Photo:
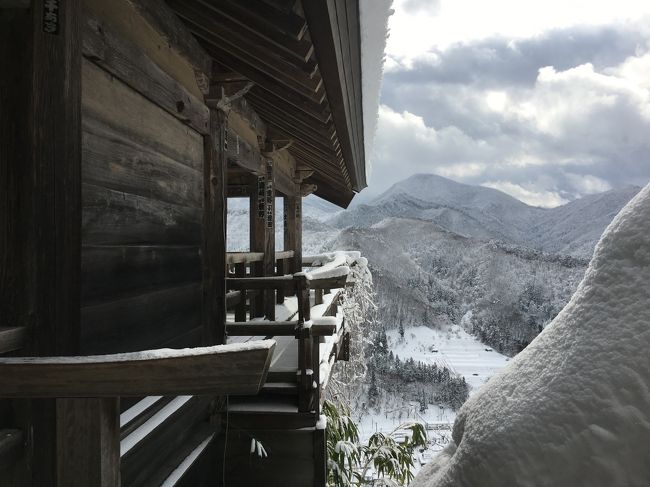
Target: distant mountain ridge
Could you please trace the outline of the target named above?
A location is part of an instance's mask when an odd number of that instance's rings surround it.
[[[590,195],[556,208],[542,208],[530,206],[505,193],[495,189],[459,183],[440,176],[429,174],[417,174],[397,183],[368,204],[363,204],[334,216],[329,223],[338,228],[372,226],[387,218],[408,218],[432,222],[444,229],[460,235],[483,241],[497,240],[548,252],[561,253],[580,258],[589,258],[596,242],[613,217],[641,189],[633,185],[594,195]]]

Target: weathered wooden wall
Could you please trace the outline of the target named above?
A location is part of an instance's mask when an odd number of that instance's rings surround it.
[[[97,11],[104,16],[88,21],[84,29],[84,61],[82,67],[82,206],[82,278],[81,353],[100,353],[198,345],[201,337],[201,257],[204,147],[202,135],[187,122],[170,113],[181,93],[196,104],[198,100],[183,83],[195,74],[182,72],[183,64],[157,64],[160,41],[155,40],[156,31],[145,37],[147,23],[128,2],[122,1],[112,8],[91,0],[87,4],[91,20]],[[158,68],[137,70],[136,62],[141,59]],[[164,80],[176,90],[156,90]],[[131,58],[135,60],[133,68],[127,69]],[[195,112],[201,115],[201,107],[194,106]],[[131,40],[121,34],[130,31]]]

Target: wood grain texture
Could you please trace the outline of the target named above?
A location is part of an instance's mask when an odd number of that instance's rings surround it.
[[[101,487],[120,487],[119,435],[119,397],[110,398],[56,399],[57,417],[58,478],[61,485],[73,487],[84,487],[90,485]]]
[[[207,53],[203,50],[195,38],[173,12],[165,5],[155,0],[129,0],[150,25],[154,27],[158,33],[166,39],[171,47],[183,55],[192,65],[195,69],[204,75],[209,77],[211,73],[211,60]]]
[[[226,151],[228,130],[225,115],[221,110],[210,109],[210,134],[204,138],[204,155],[205,159],[204,174],[203,252],[202,321],[204,330],[203,341],[204,345],[225,343],[226,300],[225,302],[226,289],[225,285],[226,267],[227,170]]]
[[[200,249],[198,245],[177,246],[157,245],[133,246],[111,245],[109,246],[83,246],[82,251],[82,306],[89,306],[149,292],[166,287],[173,287],[181,284],[201,281],[201,264]]]
[[[174,287],[166,286],[159,290],[127,298],[82,308],[82,327],[81,340],[83,353],[113,353],[125,351],[134,351],[159,347],[180,335],[201,326],[201,281]]]
[[[0,390],[3,397],[18,397],[61,398],[139,396],[147,395],[256,394],[265,380],[275,345],[274,341],[258,342],[256,347],[230,350],[214,347],[190,350],[185,353],[180,352],[173,357],[143,358],[139,352],[131,354],[73,357],[66,360],[59,358],[0,358]]]
[[[169,203],[201,209],[202,205],[202,188],[203,184],[201,172],[157,151],[149,144],[140,142],[126,133],[90,116],[85,116],[83,123],[83,174],[85,183],[103,187]]]
[[[84,117],[90,116],[103,122],[128,135],[130,139],[138,141],[156,151],[199,171],[203,170],[203,144],[201,135],[147,99],[124,83],[90,61],[84,60],[82,64],[83,88],[83,103]]]
[[[82,231],[84,245],[194,245],[201,241],[201,225],[202,211],[196,208],[171,204],[139,196],[112,190],[89,184],[83,184],[83,226]]]
[[[187,90],[178,82],[154,63],[137,45],[120,36],[110,24],[97,18],[91,12],[86,12],[83,28],[83,55],[94,62],[179,120],[188,125],[201,134],[207,134],[209,114],[204,103]]]

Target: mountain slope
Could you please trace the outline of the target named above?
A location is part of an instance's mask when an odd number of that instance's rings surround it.
[[[369,227],[389,217],[417,219],[432,222],[441,227],[459,235],[485,241],[494,240],[550,252],[559,252],[582,258],[589,258],[597,239],[616,213],[641,189],[631,186],[585,197],[560,207],[548,209],[530,206],[498,190],[458,183],[436,175],[417,174],[396,184],[372,202],[337,214],[329,222],[340,229],[348,226]]]

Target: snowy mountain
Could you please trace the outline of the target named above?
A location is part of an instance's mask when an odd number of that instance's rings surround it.
[[[397,183],[369,204],[359,206],[334,216],[330,223],[340,228],[352,227],[369,227],[389,217],[406,218],[429,221],[450,232],[480,240],[495,240],[549,252],[560,252],[582,258],[589,258],[597,239],[616,213],[641,189],[631,186],[585,197],[560,207],[549,209],[530,206],[498,190],[458,183],[436,175],[418,174]]]
[[[539,332],[565,305],[582,277],[588,261],[564,255],[551,254],[523,247],[477,240],[450,232],[431,222],[404,218],[389,218],[371,227],[343,229],[328,245],[328,249],[341,248],[359,250],[370,262],[379,308],[379,319],[387,327],[428,325],[434,327],[442,327],[459,324],[479,336],[487,343],[507,354],[514,354],[530,342]]]
[[[498,190],[458,183],[436,175],[416,175],[396,184],[371,203],[337,213],[313,226],[319,231],[313,243],[327,241],[323,249],[357,249],[368,258],[374,277],[381,322],[387,327],[428,325],[435,327],[460,324],[486,342],[507,354],[514,354],[527,345],[567,302],[583,275],[598,238],[614,216],[640,189],[636,187],[627,187],[585,197],[560,207],[548,209],[529,206]]]

